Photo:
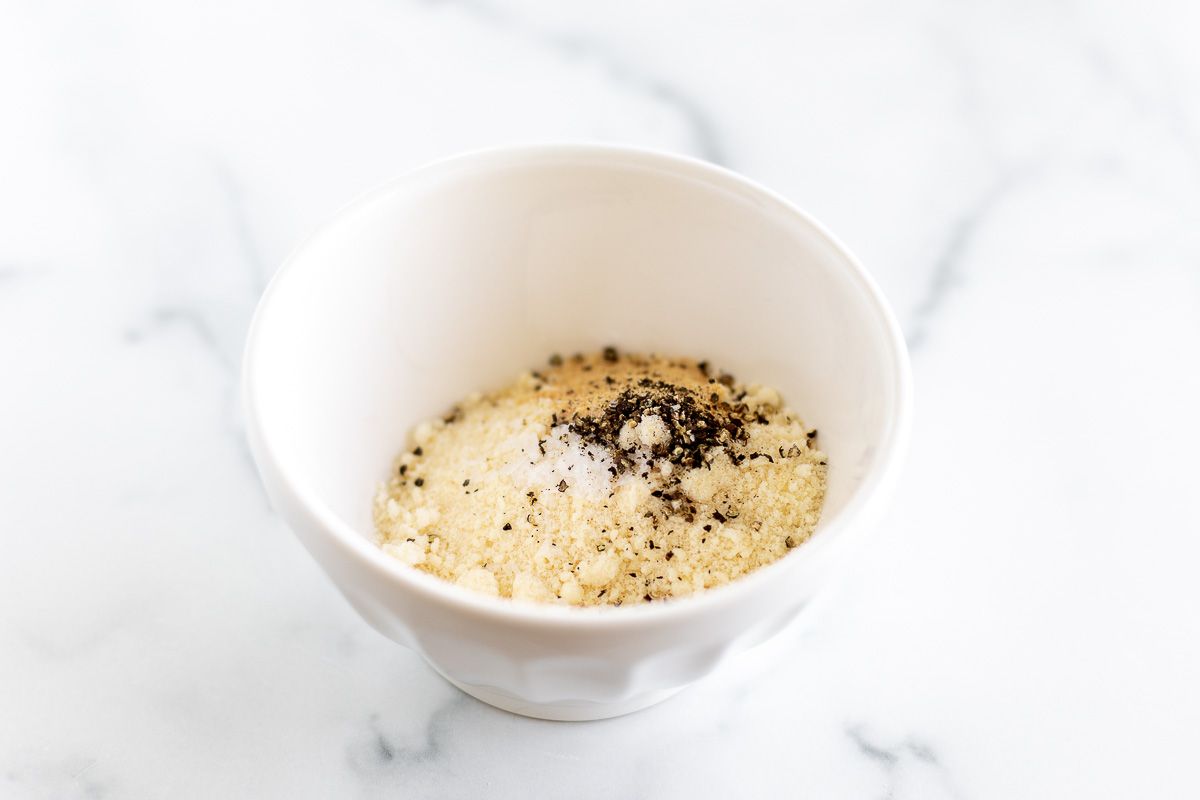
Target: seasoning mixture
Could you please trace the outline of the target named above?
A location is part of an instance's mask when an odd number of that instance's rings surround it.
[[[683,596],[728,582],[778,558],[807,539],[818,520],[825,492],[826,458],[816,447],[817,431],[807,428],[772,388],[741,384],[702,361],[624,354],[611,347],[591,356],[551,357],[547,368],[523,374],[510,386],[490,395],[473,394],[444,417],[417,426],[412,447],[397,458],[391,478],[378,491],[373,514],[383,550],[409,565],[479,592],[531,601],[588,605],[643,603]]]

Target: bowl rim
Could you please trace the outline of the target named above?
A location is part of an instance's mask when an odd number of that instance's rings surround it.
[[[248,330],[241,371],[243,413],[254,460],[264,483],[269,473],[326,537],[367,569],[428,601],[494,622],[550,628],[597,629],[658,625],[705,613],[715,607],[736,604],[785,570],[813,560],[844,537],[846,529],[886,500],[906,456],[912,421],[912,380],[909,356],[901,328],[879,287],[852,252],[821,223],[781,195],[728,168],[686,155],[640,146],[582,141],[501,145],[470,150],[428,162],[380,184],[346,204],[295,246],[274,274],[258,302]],[[512,166],[565,158],[590,160],[594,163],[639,164],[755,196],[809,226],[839,257],[879,321],[890,353],[895,399],[890,423],[878,446],[876,459],[850,500],[827,525],[822,520],[811,539],[781,558],[721,586],[678,599],[620,608],[605,606],[587,607],[518,601],[480,594],[410,567],[387,554],[328,507],[314,491],[304,485],[280,458],[260,423],[258,395],[259,332],[280,287],[287,283],[301,254],[392,193],[403,191],[408,183],[472,167]]]

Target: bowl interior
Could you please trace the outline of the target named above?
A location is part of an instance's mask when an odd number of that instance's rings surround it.
[[[817,426],[831,465],[822,528],[835,519],[869,478],[895,422],[901,384],[893,330],[868,281],[821,229],[777,199],[730,174],[690,161],[602,148],[543,149],[478,154],[439,164],[398,180],[360,201],[300,248],[277,278],[260,308],[248,353],[247,374],[252,409],[262,436],[289,480],[313,503],[324,506],[365,537],[373,538],[370,501],[414,423],[443,412],[467,393],[501,386],[523,369],[536,368],[551,353],[591,350],[610,343],[626,349],[705,358],[747,381],[774,385],[808,424]]]

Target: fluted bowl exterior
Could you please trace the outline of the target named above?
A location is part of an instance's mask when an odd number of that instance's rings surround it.
[[[847,249],[804,213],[737,174],[691,159],[627,148],[589,145],[549,145],[484,151],[449,159],[395,180],[350,206],[292,254],[263,297],[248,339],[243,372],[249,442],[271,502],[355,609],[379,632],[421,654],[441,675],[476,697],[514,712],[553,719],[596,719],[645,708],[710,672],[727,658],[770,637],[793,620],[871,528],[896,477],[909,429],[911,387],[903,339],[879,291]],[[585,609],[522,603],[475,594],[398,563],[373,544],[370,500],[408,429],[471,391],[497,385],[549,352],[592,349],[612,341],[632,349],[711,358],[751,379],[777,386],[808,422],[818,425],[831,466],[825,511],[815,536],[779,561],[728,585],[687,598],[635,607]]]

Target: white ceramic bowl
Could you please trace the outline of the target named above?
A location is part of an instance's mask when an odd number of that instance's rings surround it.
[[[395,180],[349,206],[290,256],[263,296],[250,330],[243,369],[248,435],[265,487],[276,508],[357,611],[381,633],[419,652],[443,676],[478,699],[518,713],[553,719],[594,719],[626,713],[653,704],[713,670],[724,658],[768,638],[799,614],[870,521],[895,477],[910,426],[910,376],[903,338],[879,290],[847,250],[816,222],[783,199],[731,172],[688,158],[614,146],[564,145],[495,149],[443,160]],[[823,518],[813,538],[779,561],[729,585],[690,598],[636,607],[586,609],[526,604],[479,595],[416,571],[384,554],[373,544],[372,497],[415,422],[442,412],[469,392],[499,386],[552,353],[594,349],[610,343],[626,349],[707,358],[745,380],[773,385],[819,434],[830,465]]]

